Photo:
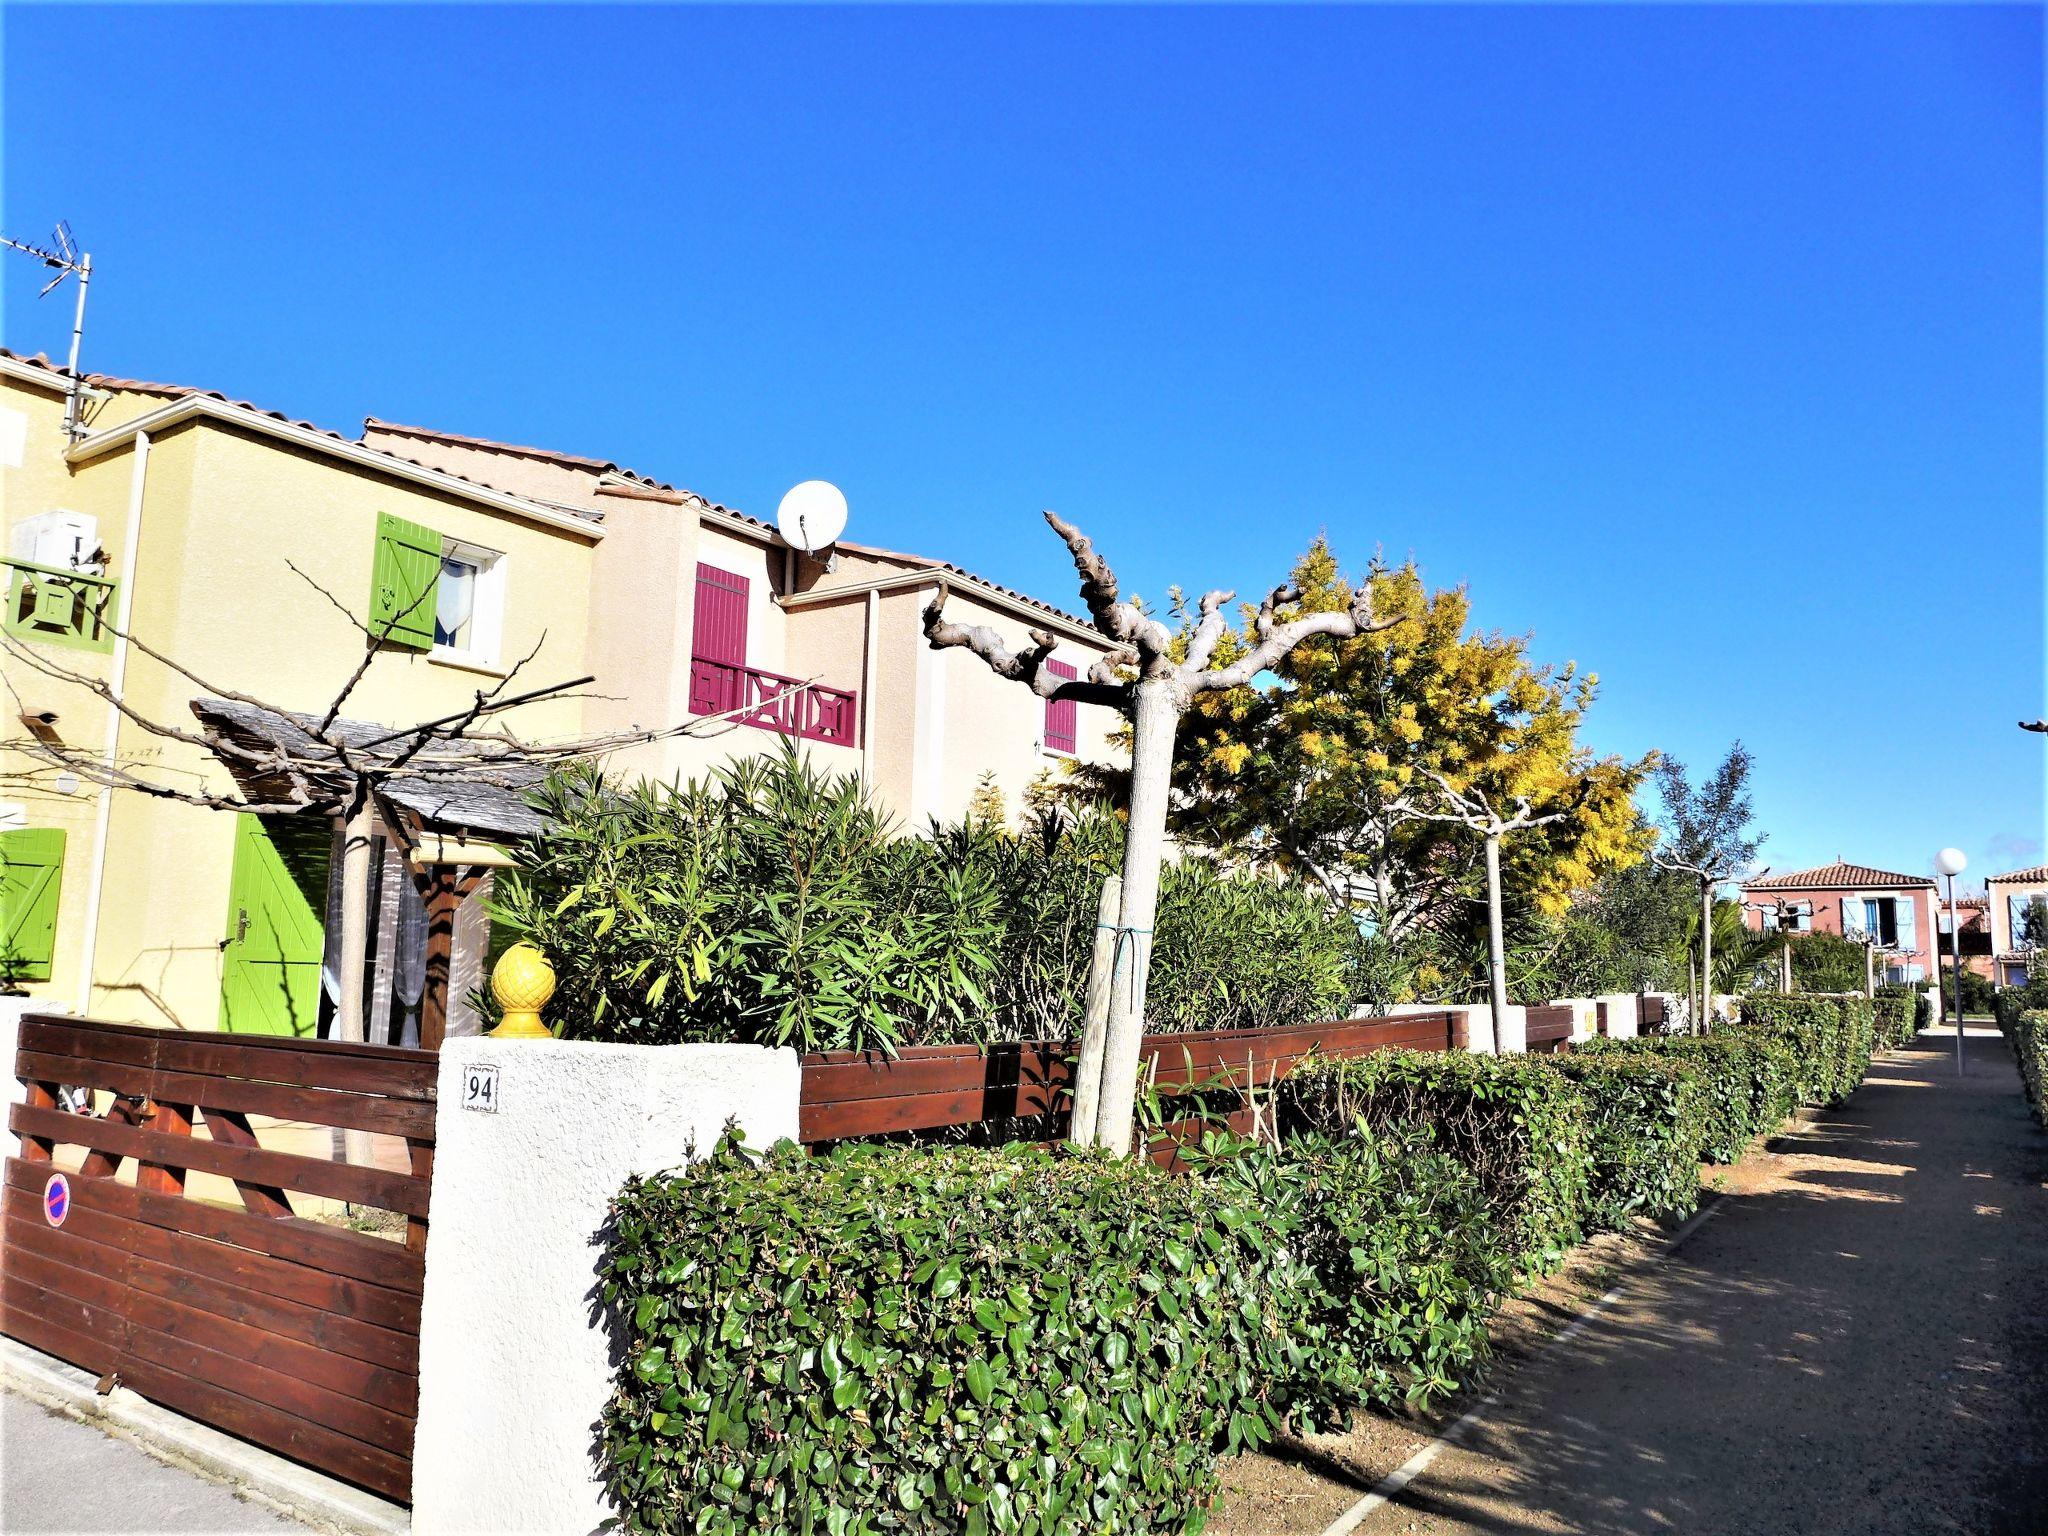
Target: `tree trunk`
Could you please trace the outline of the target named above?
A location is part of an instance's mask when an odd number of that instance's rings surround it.
[[[367,793],[363,793],[361,802],[344,824],[340,951],[337,958],[339,994],[334,1033],[335,1039],[360,1042],[366,1038],[366,1013],[364,973],[368,942],[369,891],[374,812]],[[371,1145],[366,1131],[336,1129],[336,1159],[367,1166],[371,1159]]]
[[[1875,985],[1874,948],[1866,941],[1865,946],[1865,997],[1874,999]]]
[[[1783,938],[1781,953],[1781,991],[1789,996],[1793,990],[1793,976],[1791,940],[1789,934]]]
[[[1489,1051],[1498,1052],[1501,1048],[1507,997],[1505,981],[1504,930],[1500,866],[1500,834],[1490,832],[1485,839],[1485,859],[1488,894],[1490,995]]]
[[[1704,1035],[1712,1028],[1714,992],[1712,969],[1712,952],[1713,884],[1709,881],[1703,881],[1701,938],[1702,942],[1701,979],[1702,1007],[1699,1017],[1698,1031]]]
[[[366,797],[344,824],[340,949],[337,957],[339,993],[334,1035],[339,1040],[360,1042],[366,1038],[364,970],[368,946],[369,882],[374,813]]]
[[[1095,1145],[1102,1081],[1102,1073],[1123,883],[1118,875],[1105,876],[1100,892],[1084,1008],[1084,1019],[1072,1089],[1068,1142],[1078,1148]]]
[[[1181,708],[1176,684],[1168,680],[1142,680],[1135,689],[1131,792],[1124,864],[1121,916],[1104,1050],[1102,1081],[1096,1125],[1096,1142],[1120,1157],[1131,1151],[1147,981],[1158,897],[1174,739]]]

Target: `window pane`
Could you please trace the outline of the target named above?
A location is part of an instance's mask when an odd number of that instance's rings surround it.
[[[470,621],[473,615],[478,567],[473,563],[445,556],[442,561],[437,597],[435,640],[437,644],[459,648],[468,645]]]

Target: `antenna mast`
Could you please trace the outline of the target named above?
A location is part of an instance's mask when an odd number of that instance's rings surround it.
[[[64,428],[67,438],[74,440],[83,435],[84,427],[80,418],[82,379],[79,373],[79,357],[85,308],[92,267],[91,255],[78,250],[68,222],[60,220],[53,234],[53,250],[0,235],[0,245],[25,253],[56,271],[56,275],[39,291],[38,298],[46,296],[69,275],[77,275],[78,287],[68,362],[68,382]]]

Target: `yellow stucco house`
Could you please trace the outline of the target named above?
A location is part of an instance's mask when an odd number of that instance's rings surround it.
[[[524,657],[518,688],[593,675],[590,689],[521,706],[505,718],[527,740],[701,726],[618,751],[607,764],[614,773],[685,777],[792,737],[827,766],[858,774],[906,827],[959,817],[987,773],[1015,812],[1033,780],[1068,759],[1107,760],[1115,718],[1097,707],[1046,703],[961,652],[929,649],[918,616],[940,580],[953,591],[948,616],[993,625],[1015,645],[1032,629],[1057,636],[1059,662],[1082,674],[1108,647],[1084,621],[940,561],[842,542],[822,560],[788,548],[768,524],[613,463],[372,420],[355,440],[202,390],[88,375],[82,435],[66,439],[67,374],[41,359],[0,352],[0,519],[8,531],[7,738],[58,743],[139,779],[229,797],[239,788],[204,738],[244,726],[237,695],[288,711],[319,713],[368,660],[345,714],[372,733],[460,711]],[[334,1032],[335,824],[325,817],[240,815],[99,784],[9,748],[0,780],[0,979],[52,1005],[119,1021],[313,1035]],[[475,1026],[460,1000],[480,970],[489,866],[519,818],[429,805],[406,836],[378,840],[365,1038],[411,1044]]]

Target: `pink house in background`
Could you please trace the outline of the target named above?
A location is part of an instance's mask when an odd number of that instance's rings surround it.
[[[1881,980],[1919,982],[1939,974],[1934,957],[1936,887],[1931,877],[1906,875],[1838,861],[1828,866],[1769,875],[1742,886],[1745,924],[1753,930],[1777,930],[1781,908],[1787,913],[1785,925],[1795,932],[1825,932],[1875,941],[1880,953]]]

